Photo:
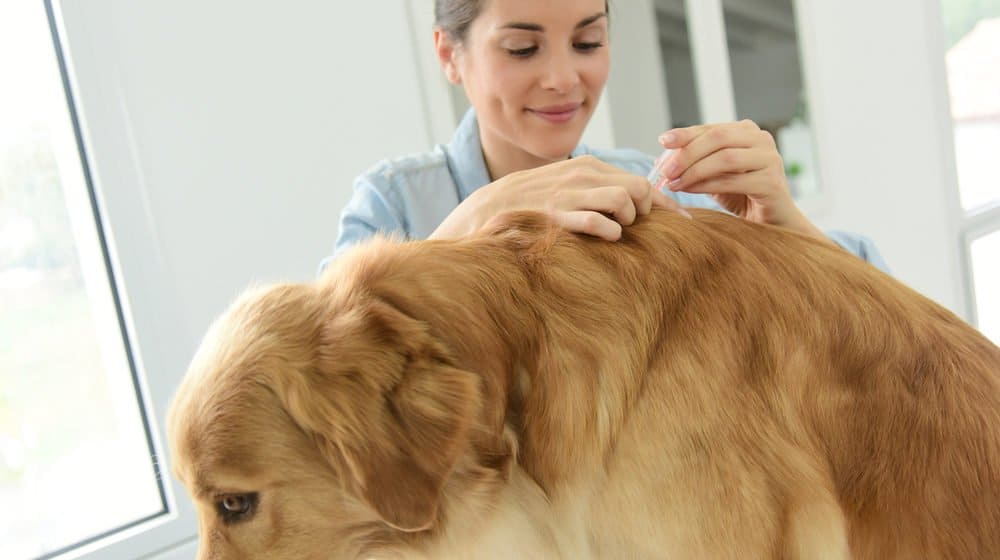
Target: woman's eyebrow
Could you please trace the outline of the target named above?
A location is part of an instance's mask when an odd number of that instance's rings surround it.
[[[500,29],[515,29],[539,32],[544,31],[544,27],[538,24],[519,22],[513,22],[500,26]],[[602,18],[608,17],[605,12],[600,12],[581,20],[575,27],[575,29],[580,29],[588,26]]]

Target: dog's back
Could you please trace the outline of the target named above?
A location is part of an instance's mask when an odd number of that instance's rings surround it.
[[[629,229],[616,245],[561,233],[527,251],[524,262],[533,262],[543,315],[553,318],[546,343],[561,350],[541,365],[532,389],[539,415],[562,415],[564,419],[532,437],[529,425],[524,464],[558,496],[560,483],[571,489],[563,499],[588,510],[607,557],[627,551],[627,543],[643,542],[648,548],[631,551],[649,557],[739,557],[844,558],[925,558],[1000,558],[1000,350],[951,313],[851,255],[807,238],[711,212],[698,212],[693,222],[658,212]],[[587,458],[580,450],[596,446],[603,453]],[[580,469],[595,478],[577,485]]]
[[[197,497],[203,558],[574,558],[858,558],[1000,558],[1000,349],[946,310],[845,252],[815,240],[710,211],[694,211],[695,220],[656,210],[627,229],[615,244],[560,230],[538,214],[516,213],[475,237],[456,241],[376,242],[342,256],[316,283],[278,286],[242,297],[211,331],[174,402],[169,426],[176,471]]]

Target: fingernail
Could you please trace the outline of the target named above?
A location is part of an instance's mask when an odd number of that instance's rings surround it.
[[[679,176],[678,178],[668,181],[666,184],[669,189],[673,191],[678,190],[681,184],[682,180]]]
[[[659,140],[661,144],[668,144],[673,142],[677,140],[676,134],[672,133],[667,133],[660,135]]]

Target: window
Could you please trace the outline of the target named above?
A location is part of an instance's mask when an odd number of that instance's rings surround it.
[[[68,104],[46,5],[40,2],[0,2],[0,75],[5,85],[0,91],[0,504],[0,558],[15,560],[52,557],[167,512],[166,493],[156,471],[150,428],[101,229],[76,126]]]
[[[1000,152],[1000,98],[996,94],[1000,86],[1000,0],[947,0],[941,2],[946,41],[945,58],[954,137],[955,157],[962,213],[960,225],[972,296],[972,316],[983,333],[1000,344],[1000,300],[996,291],[1000,283],[1000,172],[996,165],[996,154]]]

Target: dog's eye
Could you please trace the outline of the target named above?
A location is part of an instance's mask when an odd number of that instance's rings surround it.
[[[216,503],[218,513],[226,523],[232,523],[242,521],[252,516],[255,512],[258,501],[258,493],[249,493],[247,494],[231,494],[220,497]]]

